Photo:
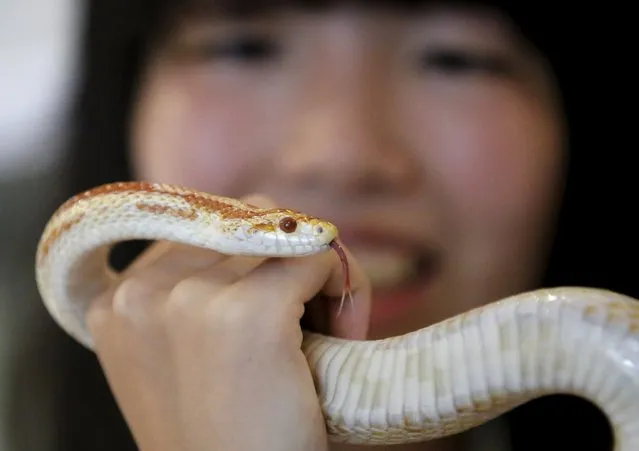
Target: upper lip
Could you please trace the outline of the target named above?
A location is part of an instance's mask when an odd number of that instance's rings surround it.
[[[429,240],[426,233],[420,234],[406,228],[387,226],[380,226],[382,222],[365,221],[366,226],[350,224],[345,222],[338,226],[339,231],[338,238],[346,247],[352,251],[359,247],[373,248],[400,249],[415,255],[419,261],[418,264],[422,269],[430,271],[439,265],[443,253],[438,243],[433,240]]]
[[[345,243],[346,246],[371,245],[382,247],[388,247],[403,248],[413,250],[420,247],[422,251],[435,252],[439,246],[436,241],[430,238],[427,231],[422,230],[418,231],[413,227],[407,227],[400,224],[390,224],[381,218],[380,220],[363,220],[357,223],[349,221],[341,221],[337,220],[333,222],[338,228],[338,238]]]

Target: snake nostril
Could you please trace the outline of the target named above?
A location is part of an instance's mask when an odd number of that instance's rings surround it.
[[[324,233],[324,229],[321,225],[316,227],[316,233],[318,234],[322,234]]]

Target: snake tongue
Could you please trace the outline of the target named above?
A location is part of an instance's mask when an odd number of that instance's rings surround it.
[[[349,302],[353,302],[351,289],[349,265],[347,256],[345,252],[339,243],[335,238],[334,240],[329,243],[330,247],[336,252],[341,262],[343,271],[344,279],[344,288],[341,299],[339,308],[338,313],[339,314],[343,308],[345,299],[348,297]]]

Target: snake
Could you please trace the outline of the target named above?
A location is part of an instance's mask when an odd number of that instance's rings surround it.
[[[328,437],[332,442],[371,445],[423,442],[463,432],[485,423],[533,399],[552,394],[570,394],[589,400],[605,414],[613,431],[614,451],[635,451],[639,449],[639,302],[630,296],[602,288],[561,286],[533,289],[499,299],[407,334],[374,340],[350,340],[303,329],[302,350],[308,362],[325,421]],[[142,181],[107,183],[77,194],[60,205],[46,224],[37,247],[35,265],[37,287],[48,313],[65,332],[89,350],[95,349],[85,319],[88,306],[96,297],[117,285],[123,276],[109,266],[109,253],[117,243],[129,240],[165,240],[212,250],[224,254],[268,257],[301,257],[335,250],[343,264],[345,297],[350,294],[347,259],[339,243],[338,227],[326,220],[285,208],[259,208],[234,198],[219,196],[177,185]]]

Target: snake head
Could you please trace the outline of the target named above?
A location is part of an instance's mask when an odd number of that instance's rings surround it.
[[[248,248],[255,249],[256,254],[267,256],[304,256],[328,250],[338,234],[337,227],[328,221],[288,209],[264,209],[255,211],[250,215],[236,220],[234,227],[237,231],[233,234]]]

